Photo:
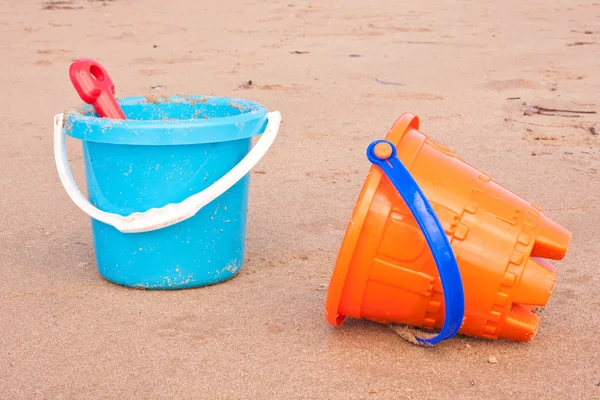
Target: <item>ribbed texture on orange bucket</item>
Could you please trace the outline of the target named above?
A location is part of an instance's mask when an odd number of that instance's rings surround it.
[[[539,208],[503,187],[458,157],[449,149],[435,142],[419,131],[419,119],[414,115],[405,113],[397,120],[385,139],[397,146],[398,157],[417,182],[431,204],[449,239],[458,262],[465,293],[465,317],[459,333],[490,339],[503,338],[520,341],[530,341],[538,330],[539,319],[534,313],[534,306],[542,306],[547,303],[556,281],[556,271],[543,258],[559,260],[564,257],[571,239],[569,232],[542,214]],[[427,329],[440,329],[444,321],[444,302],[441,282],[429,248],[416,221],[394,187],[377,167],[372,167],[359,196],[339,252],[327,295],[326,320],[333,325],[340,325],[346,317],[363,318],[383,323],[403,323]]]

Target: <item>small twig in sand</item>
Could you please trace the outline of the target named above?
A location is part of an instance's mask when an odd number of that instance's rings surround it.
[[[568,113],[585,114],[596,114],[597,112],[593,110],[591,111],[574,110],[560,109],[547,108],[539,106],[533,106],[535,107],[539,110],[543,112],[564,112]]]
[[[579,115],[555,114],[558,113],[583,114],[596,114],[596,111],[580,110],[557,109],[553,108],[549,108],[536,105],[528,104],[526,101],[522,104],[528,108],[524,111],[524,115],[530,116],[534,114],[550,116],[556,116],[572,118],[577,118],[582,117]]]
[[[554,113],[545,113],[539,112],[541,113],[536,113],[543,116],[554,116],[570,118],[581,118],[581,116],[579,115],[558,114]],[[527,113],[526,113],[523,115],[532,115]]]
[[[52,1],[47,2],[45,6],[42,7],[43,10],[68,10],[81,9],[84,7],[78,6],[73,6],[73,2],[72,0],[64,1],[50,0]]]
[[[376,82],[385,85],[401,86],[405,86],[406,85],[397,82],[389,81],[379,80],[381,79],[376,78]]]
[[[522,98],[520,97],[508,97],[510,98],[506,98],[506,100],[518,100]]]
[[[573,43],[568,44],[566,45],[570,47],[573,46],[592,45],[596,43],[597,42],[588,42],[578,41]]]

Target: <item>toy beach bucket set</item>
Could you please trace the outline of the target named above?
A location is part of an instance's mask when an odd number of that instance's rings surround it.
[[[406,113],[397,120],[384,140],[377,140],[368,147],[367,156],[373,165],[354,208],[332,275],[326,299],[326,321],[338,327],[346,317],[362,318],[386,324],[404,324],[439,332],[434,337],[417,339],[423,344],[433,345],[458,333],[490,339],[532,340],[540,323],[534,307],[546,305],[556,280],[555,269],[543,259],[563,259],[572,235],[542,214],[539,208],[512,193],[419,131],[418,117]],[[135,97],[114,99],[115,88],[105,69],[93,60],[81,59],[71,64],[70,77],[75,89],[88,105],[54,118],[54,144],[56,165],[63,186],[74,203],[91,217],[97,266],[101,275],[116,284],[149,289],[178,289],[199,287],[228,280],[240,271],[244,258],[248,196],[249,171],[266,153],[276,137],[282,116],[248,100],[213,97],[172,97],[162,100]],[[66,151],[66,135],[82,140],[88,199],[80,192],[70,172]],[[252,137],[260,135],[260,140],[252,147]]]

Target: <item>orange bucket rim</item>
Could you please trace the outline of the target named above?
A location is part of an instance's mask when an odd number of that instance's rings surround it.
[[[345,233],[331,277],[326,299],[325,316],[328,323],[334,326],[340,326],[344,321],[346,316],[339,313],[339,308],[349,267],[354,254],[355,247],[361,232],[367,214],[383,174],[378,167],[372,165],[357,200]],[[419,118],[415,114],[405,113],[400,116],[387,133],[386,139],[397,146],[400,140],[409,129],[419,129]]]

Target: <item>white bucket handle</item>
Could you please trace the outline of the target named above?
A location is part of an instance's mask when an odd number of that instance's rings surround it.
[[[274,141],[278,133],[282,115],[277,111],[268,113],[268,122],[262,137],[244,158],[226,174],[210,186],[180,202],[169,204],[161,208],[153,208],[144,212],[137,212],[124,216],[99,210],[86,199],[76,185],[69,167],[66,149],[66,138],[63,125],[64,114],[57,114],[54,118],[54,149],[56,166],[62,183],[69,196],[77,206],[92,218],[112,226],[124,233],[135,233],[152,231],[175,224],[193,216],[203,207],[211,202],[229,189],[248,173],[266,153]]]

